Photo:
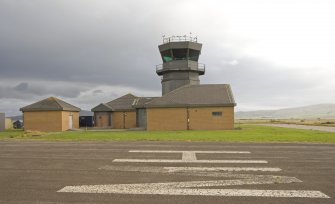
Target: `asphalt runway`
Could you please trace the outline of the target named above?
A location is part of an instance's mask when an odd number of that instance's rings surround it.
[[[54,142],[32,141],[0,141],[0,203],[48,203],[141,203],[145,204],[162,203],[278,203],[335,203],[335,144],[281,143],[241,143],[207,142],[99,142]]]

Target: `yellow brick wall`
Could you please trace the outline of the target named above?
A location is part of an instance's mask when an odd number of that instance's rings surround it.
[[[79,113],[77,112],[59,111],[40,111],[36,112],[24,112],[24,130],[39,131],[51,132],[56,131],[65,131],[69,129],[69,115],[72,114],[73,116],[73,128],[79,128]]]
[[[62,131],[62,112],[60,111],[41,111],[37,112],[24,112],[24,130],[39,131],[44,131],[48,132],[55,131]]]
[[[65,131],[69,129],[69,116],[72,115],[73,123],[73,128],[78,129],[79,127],[79,112],[72,112],[66,111],[62,111],[62,131]]]
[[[189,129],[192,130],[210,130],[229,129],[233,129],[234,127],[234,107],[202,107],[200,108],[189,108]],[[222,112],[222,116],[214,116],[213,117],[212,112]]]
[[[13,122],[15,122],[11,120],[13,119],[7,118],[5,120],[5,129],[13,129]]]
[[[202,107],[200,108],[189,108],[187,111],[187,108],[147,108],[147,130],[187,130],[188,126],[190,130],[207,130],[230,129],[234,129],[234,107]],[[212,112],[222,112],[222,116],[212,116]],[[189,124],[187,124],[187,115],[189,115]]]
[[[147,130],[151,131],[152,130],[186,130],[187,128],[187,115],[186,108],[147,108]]]
[[[117,129],[124,129],[135,128],[136,126],[136,112],[134,111],[127,111],[125,112],[112,112],[112,128]]]
[[[135,111],[129,112],[131,111],[127,111],[126,113],[125,111],[125,128],[127,129],[131,128],[135,128],[136,126],[136,113]]]
[[[109,118],[112,113],[110,112],[95,112],[95,127],[110,127],[109,120],[110,120]]]
[[[124,124],[123,120],[124,122],[123,116],[123,112],[112,112],[112,128],[117,129],[123,129],[124,127],[124,125],[122,124]]]

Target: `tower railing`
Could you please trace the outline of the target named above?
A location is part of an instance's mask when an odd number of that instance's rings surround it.
[[[205,71],[205,64],[201,63],[198,63],[198,65],[196,69],[189,69],[192,70],[202,72],[204,73]],[[172,69],[165,69],[163,68],[163,64],[158,64],[160,65],[156,65],[156,73],[157,73],[167,70],[174,70]],[[181,69],[176,69],[179,70]]]
[[[163,35],[163,44],[169,43],[172,42],[187,42],[185,41],[192,42],[197,42],[197,37],[187,36],[189,35],[185,35],[181,36],[177,36],[165,37]]]

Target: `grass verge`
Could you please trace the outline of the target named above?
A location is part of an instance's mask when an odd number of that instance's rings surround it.
[[[276,127],[272,127],[253,125],[244,125],[239,125],[240,129],[235,130],[197,131],[123,131],[119,132],[109,131],[88,131],[70,132],[72,131],[55,133],[26,133],[21,130],[15,130],[0,132],[0,139],[18,139],[23,140],[27,139],[40,140],[49,140],[54,141],[58,140],[65,141],[86,141],[95,140],[99,141],[110,140],[138,140],[149,141],[147,140],[156,141],[219,141],[254,142],[326,142],[335,143],[335,133],[309,130],[302,130]]]

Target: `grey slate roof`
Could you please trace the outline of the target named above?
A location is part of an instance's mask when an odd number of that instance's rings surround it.
[[[127,94],[123,96],[111,101],[107,103],[102,103],[95,107],[91,109],[93,112],[106,111],[133,111],[135,110],[132,106],[135,100],[139,98],[131,94]]]
[[[145,104],[146,104],[157,98],[160,98],[158,97],[138,97],[138,98],[134,100],[133,105],[134,108],[140,108],[145,106]]]
[[[20,108],[20,111],[26,112],[35,111],[70,111],[79,112],[81,109],[66,102],[59,99],[55,97],[49,97],[49,98],[42,100],[27,106]]]
[[[112,111],[112,108],[107,105],[108,104],[102,103],[97,106],[91,109],[92,112],[105,112]]]
[[[106,104],[114,110],[112,111],[121,111],[130,110],[134,110],[134,107],[133,109],[132,105],[134,101],[137,97],[131,94],[127,94],[125,95],[107,103]]]
[[[230,85],[226,84],[205,84],[203,85],[187,85],[174,90],[159,98],[157,98],[145,104],[144,107],[183,107],[187,106],[191,107],[196,106],[208,106],[212,107],[217,106],[235,106],[236,104],[234,100]]]

